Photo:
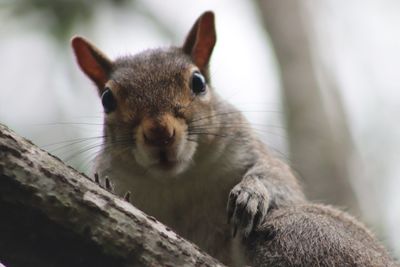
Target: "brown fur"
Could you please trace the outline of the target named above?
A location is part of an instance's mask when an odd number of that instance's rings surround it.
[[[271,155],[254,133],[246,120],[240,112],[220,98],[211,86],[208,71],[208,62],[216,40],[213,14],[207,11],[195,23],[182,47],[173,47],[148,50],[133,56],[127,56],[111,61],[89,42],[80,37],[74,38],[72,44],[80,66],[87,75],[96,83],[100,96],[107,88],[111,91],[117,103],[116,109],[106,114],[104,122],[104,146],[96,161],[95,172],[112,180],[119,195],[123,195],[127,190],[131,192],[130,198],[133,204],[145,212],[153,216],[228,265],[239,266],[252,261],[245,258],[245,250],[238,238],[233,238],[231,233],[238,231],[244,239],[253,232],[255,227],[265,222],[268,210],[270,223],[280,223],[283,227],[302,214],[300,210],[294,209],[293,217],[287,212],[281,221],[272,216],[280,210],[289,211],[289,207],[307,203],[298,182],[287,165]],[[248,244],[258,265],[267,260],[269,248],[262,234]],[[190,86],[193,72],[200,71],[207,81],[205,94],[195,95]],[[287,253],[297,253],[297,248],[288,246]],[[228,206],[228,215],[232,228],[226,223],[226,206]],[[321,224],[330,217],[323,217],[319,219]],[[302,231],[301,224],[293,231]],[[309,216],[308,210],[304,210],[304,216]],[[322,241],[316,244],[330,246]]]

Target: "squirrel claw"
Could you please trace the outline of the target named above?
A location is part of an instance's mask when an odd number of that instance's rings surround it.
[[[238,229],[237,225],[235,224],[233,228],[232,237],[235,238],[237,233],[237,229]]]
[[[230,224],[232,219],[233,214],[234,214],[236,202],[237,197],[237,193],[236,192],[232,190],[229,196],[227,208],[227,223]]]
[[[113,191],[113,187],[111,182],[109,178],[105,178],[105,187],[108,191],[112,192]]]
[[[98,173],[95,173],[94,176],[94,182],[100,186],[102,188],[112,193],[114,193],[114,188],[112,183],[110,179],[107,176],[104,180],[104,186],[101,182]]]
[[[130,193],[131,195],[130,191],[127,191],[124,196],[124,200],[128,202],[130,202]]]
[[[100,185],[100,182],[98,173],[96,173],[95,172],[94,177],[95,181],[94,179],[95,183],[96,183]]]

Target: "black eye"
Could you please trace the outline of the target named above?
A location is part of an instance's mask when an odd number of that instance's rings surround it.
[[[204,93],[206,90],[206,84],[204,76],[198,72],[194,72],[192,76],[191,85],[191,91],[192,89],[193,93],[198,94]]]
[[[110,113],[111,112],[116,108],[116,104],[117,104],[112,92],[109,88],[106,88],[101,97],[102,104],[106,113]]]

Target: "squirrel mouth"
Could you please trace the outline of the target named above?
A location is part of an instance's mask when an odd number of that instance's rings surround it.
[[[168,155],[166,151],[165,150],[161,150],[159,153],[159,162],[158,164],[162,169],[169,170],[175,167],[178,163],[176,160],[172,160],[168,158]]]

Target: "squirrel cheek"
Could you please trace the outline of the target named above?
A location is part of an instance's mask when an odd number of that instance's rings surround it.
[[[139,127],[135,133],[135,141],[136,145],[133,151],[133,154],[137,163],[140,165],[145,166],[149,166],[155,163],[156,163],[157,159],[153,157],[149,150],[145,145],[145,141],[143,137],[143,130]]]
[[[193,156],[194,155],[198,144],[195,139],[197,138],[194,136],[190,136],[188,135],[187,126],[184,127],[184,128],[177,131],[176,130],[177,136],[176,135],[177,140],[176,145],[176,150],[177,160],[181,162],[189,162],[192,160]]]

